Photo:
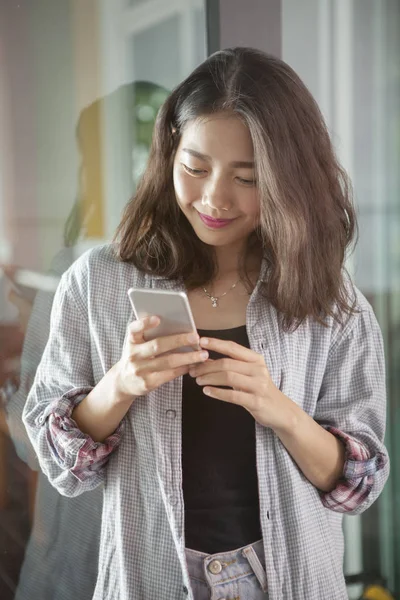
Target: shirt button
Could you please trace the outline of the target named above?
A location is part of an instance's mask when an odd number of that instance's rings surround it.
[[[218,574],[222,571],[222,566],[221,562],[217,560],[213,560],[208,566],[208,570],[213,574],[217,575]]]
[[[168,409],[165,414],[168,419],[172,420],[176,418],[176,411],[171,409]]]
[[[183,591],[185,595],[188,595],[189,592],[187,587],[185,586],[183,586]]]
[[[172,495],[169,497],[169,501],[172,506],[176,506],[178,502],[178,499],[176,495]]]

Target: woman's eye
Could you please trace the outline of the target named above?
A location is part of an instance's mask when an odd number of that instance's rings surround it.
[[[246,179],[238,177],[238,180],[243,184],[249,186],[255,185],[256,182],[255,179]]]
[[[201,169],[195,169],[191,168],[183,163],[181,163],[185,171],[193,175],[200,175],[205,173],[205,171]]]

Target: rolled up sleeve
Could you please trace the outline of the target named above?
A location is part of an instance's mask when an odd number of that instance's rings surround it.
[[[345,461],[343,471],[343,475],[334,490],[328,493],[322,494],[322,501],[325,507],[335,511],[345,513],[355,511],[368,497],[373,487],[376,473],[385,467],[388,462],[388,456],[383,452],[379,452],[373,456],[371,456],[366,446],[361,442],[355,438],[333,427],[326,427],[327,430],[341,440],[345,448]]]
[[[368,508],[379,496],[389,475],[389,458],[384,442],[386,415],[386,399],[385,370],[383,344],[381,332],[372,309],[363,296],[359,313],[355,315],[353,325],[331,349],[317,405],[315,420],[339,439],[345,447],[345,460],[342,475],[334,489],[328,493],[321,493],[321,500],[325,507],[333,511],[351,514],[359,514]]]
[[[50,451],[55,461],[61,469],[66,469],[82,482],[98,476],[102,480],[102,469],[108,461],[110,455],[120,444],[124,423],[120,424],[116,431],[103,442],[95,442],[89,435],[82,432],[71,416],[74,409],[90,392],[92,388],[83,388],[69,391],[60,400],[52,401],[43,414],[37,417],[37,425],[45,427]]]
[[[92,368],[90,331],[85,296],[85,275],[76,271],[81,267],[75,263],[64,275],[55,296],[51,314],[50,332],[48,341],[23,412],[23,421],[39,461],[40,466],[52,485],[63,495],[75,496],[98,486],[103,481],[106,467],[110,454],[116,450],[121,439],[123,424],[108,438],[103,443],[95,442],[78,428],[71,416],[74,408],[82,399],[88,395],[95,385]]]

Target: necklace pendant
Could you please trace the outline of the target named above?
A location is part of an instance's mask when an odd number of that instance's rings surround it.
[[[211,299],[213,308],[217,308],[218,306],[218,298],[212,296]]]

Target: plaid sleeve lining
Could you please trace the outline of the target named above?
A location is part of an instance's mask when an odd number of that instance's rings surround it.
[[[325,429],[340,439],[346,447],[346,458],[342,477],[333,491],[321,494],[322,502],[325,507],[338,512],[349,512],[353,510],[358,506],[368,497],[373,485],[375,473],[384,467],[387,462],[387,456],[382,453],[378,453],[371,457],[369,451],[363,443],[351,436],[333,427],[325,427]]]
[[[71,415],[76,405],[88,395],[92,388],[76,388],[65,394],[62,398],[50,403],[44,414],[40,418],[40,424],[46,426],[47,439],[52,454],[58,465],[63,469],[68,469],[79,481],[84,481],[90,478],[95,473],[99,473],[108,461],[110,454],[119,446],[122,436],[124,424],[122,421],[116,430],[103,442],[95,442],[91,437],[80,430]]]

